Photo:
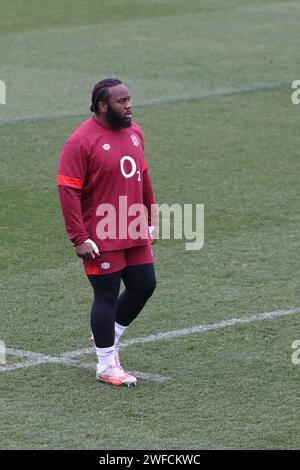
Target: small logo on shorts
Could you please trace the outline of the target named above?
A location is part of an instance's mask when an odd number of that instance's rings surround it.
[[[110,263],[106,262],[103,262],[101,265],[102,269],[106,269],[105,270],[109,268],[110,267]]]
[[[132,136],[131,134],[131,139],[134,146],[136,146],[136,147],[140,145],[138,138],[133,134]]]
[[[105,150],[109,150],[111,148],[110,145],[111,144],[105,143],[107,144],[103,144],[103,149]]]

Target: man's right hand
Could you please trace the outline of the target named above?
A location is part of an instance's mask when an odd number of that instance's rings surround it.
[[[100,254],[98,249],[96,245],[94,243],[94,247],[93,247],[91,242],[87,240],[83,243],[75,247],[75,249],[77,256],[83,259],[94,259],[96,255]]]

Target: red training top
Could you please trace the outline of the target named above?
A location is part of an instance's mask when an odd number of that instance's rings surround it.
[[[153,190],[144,155],[144,143],[141,129],[134,121],[129,128],[114,129],[103,126],[95,118],[91,118],[81,124],[67,140],[62,150],[59,161],[57,180],[61,205],[68,235],[75,246],[80,244],[90,238],[96,243],[101,251],[110,251],[148,244],[148,229],[146,237],[132,238],[128,229],[131,222],[139,216],[141,212],[127,211],[133,204],[144,204],[148,211],[148,221],[144,213],[139,219],[142,225],[155,225],[155,221],[151,219],[151,206],[154,202]],[[114,213],[102,204],[111,204],[116,212],[115,223],[110,217],[109,222],[107,216]],[[123,196],[121,204],[119,196]],[[119,214],[119,205],[121,209]]]

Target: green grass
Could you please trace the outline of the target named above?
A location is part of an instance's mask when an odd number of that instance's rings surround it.
[[[1,111],[1,120],[12,120],[23,117],[59,115],[87,112],[92,85],[103,76],[112,75],[119,76],[131,86],[133,97],[136,103],[191,96],[204,96],[210,93],[255,86],[288,83],[298,76],[298,42],[299,6],[294,2],[275,3],[265,0],[263,7],[260,0],[246,2],[239,0],[189,1],[169,0],[140,0],[120,1],[97,0],[31,1],[29,6],[23,2],[3,0],[1,5],[0,34],[0,61],[1,79],[7,82],[7,104]]]
[[[147,159],[159,203],[205,203],[205,247],[199,252],[184,251],[184,240],[159,241],[155,247],[158,287],[153,297],[126,335],[126,339],[273,310],[299,307],[299,166],[298,107],[291,104],[289,88],[162,105],[159,100],[206,95],[220,91],[285,83],[297,79],[296,33],[300,8],[295,2],[228,1],[200,2],[102,2],[101,17],[94,1],[77,4],[69,1],[47,4],[48,15],[41,15],[40,2],[30,2],[30,7],[14,0],[1,13],[0,43],[12,51],[2,62],[0,79],[6,79],[9,104],[0,107],[0,121],[30,117],[82,113],[88,109],[90,88],[100,76],[116,74],[129,81],[137,105],[135,118],[144,129]],[[286,317],[148,344],[131,346],[122,353],[127,368],[172,377],[172,382],[156,383],[141,379],[139,388],[117,390],[95,382],[93,370],[61,365],[43,365],[1,374],[1,449],[108,449],[297,448],[299,444],[299,366],[291,365],[292,342],[299,337],[299,315]],[[1,285],[1,339],[10,347],[54,355],[88,346],[91,289],[66,237],[58,201],[55,178],[58,155],[64,141],[83,118],[67,118],[0,127],[2,184],[0,188],[1,204],[0,251]],[[147,102],[158,103],[153,107],[142,106]],[[290,48],[283,50],[288,37]],[[9,364],[17,359],[8,355]],[[98,45],[105,40],[105,49]]]

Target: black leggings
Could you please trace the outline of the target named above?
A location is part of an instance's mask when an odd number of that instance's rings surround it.
[[[96,347],[103,348],[109,347],[114,344],[115,330],[115,321],[121,325],[127,326],[135,319],[155,290],[156,284],[155,270],[153,264],[142,264],[144,265],[130,266],[125,268],[121,271],[115,273],[100,275],[89,275],[88,277],[93,287],[94,293],[94,299],[91,311],[91,325]],[[121,280],[124,281],[125,289],[118,298]]]

